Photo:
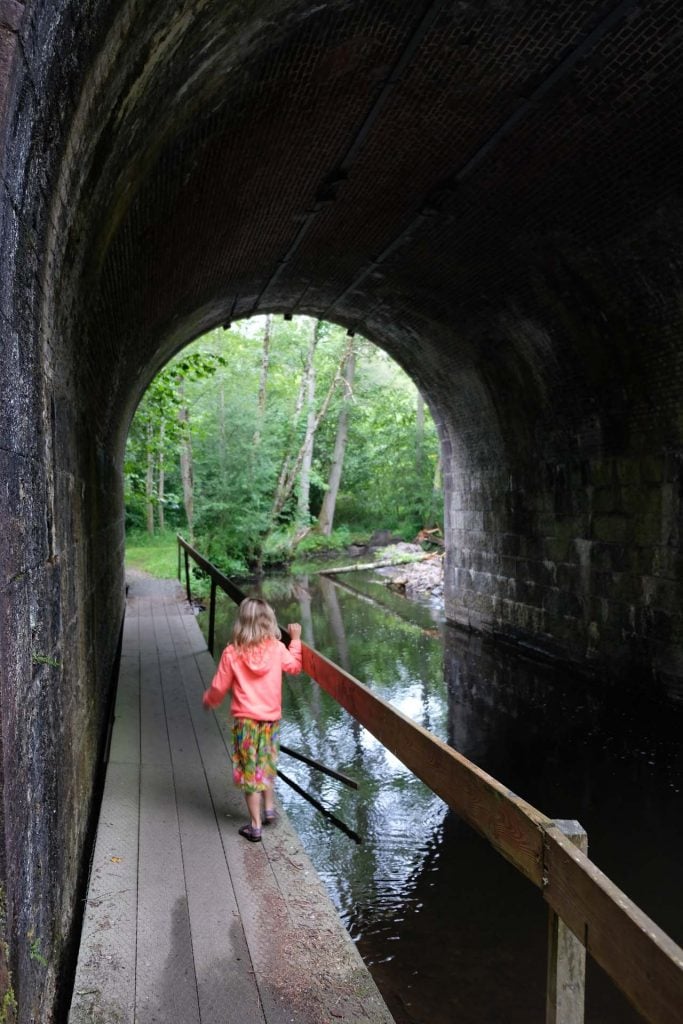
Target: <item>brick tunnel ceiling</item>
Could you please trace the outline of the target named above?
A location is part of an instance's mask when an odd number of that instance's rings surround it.
[[[146,379],[181,342],[209,327],[262,311],[307,313],[330,318],[379,340],[417,377],[437,376],[437,362],[414,339],[441,333],[441,360],[456,362],[467,349],[468,326],[493,306],[520,305],[543,315],[544,287],[578,289],[588,313],[596,319],[597,295],[577,282],[576,267],[596,254],[628,252],[637,224],[640,266],[649,259],[643,225],[655,224],[665,205],[670,220],[679,182],[679,77],[682,13],[674,3],[635,4],[486,2],[297,4],[284,2],[254,4],[255,16],[242,15],[250,6],[217,3],[148,5],[124,34],[115,22],[84,91],[75,163],[81,176],[77,215],[71,221],[71,265],[85,314],[125,350],[129,371]]]

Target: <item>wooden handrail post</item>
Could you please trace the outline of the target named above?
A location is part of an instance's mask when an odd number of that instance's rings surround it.
[[[181,554],[182,550],[180,541],[180,537],[181,536],[177,535],[177,551],[178,555],[177,564],[177,575],[179,583],[182,579],[181,571]]]
[[[548,959],[545,1024],[584,1024],[586,951],[584,946],[555,912],[550,908],[548,927]],[[587,833],[576,820],[558,820],[554,823],[566,837],[586,855],[588,845]]]
[[[213,657],[214,651],[215,623],[217,582],[212,575],[211,582],[209,618],[208,635],[208,649]]]

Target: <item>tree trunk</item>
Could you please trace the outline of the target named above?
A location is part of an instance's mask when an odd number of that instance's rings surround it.
[[[282,471],[271,513],[271,521],[275,520],[282,511],[294,487],[300,469],[304,454],[304,445],[302,445],[295,459],[288,472]],[[312,432],[313,438],[318,427],[326,416],[330,403],[341,378],[341,370],[348,357],[348,348],[343,357],[336,375],[331,383],[321,407],[315,417]],[[291,463],[289,455],[286,462]]]
[[[284,506],[289,495],[288,484],[292,462],[292,453],[288,450],[285,454],[277,483],[271,511],[271,522],[275,520]],[[302,376],[292,419],[292,444],[295,437],[304,402],[307,386],[306,373],[302,374]]]
[[[315,321],[310,340],[305,369],[306,385],[305,399],[307,410],[306,428],[304,440],[299,479],[297,510],[297,523],[302,526],[308,524],[310,519],[310,477],[313,454],[313,444],[316,414],[315,409],[315,389],[316,383],[314,358],[319,336],[320,322]]]
[[[351,346],[343,371],[343,378],[347,392],[339,416],[332,461],[328,481],[328,485],[323,501],[318,521],[320,533],[327,537],[331,534],[333,527],[337,496],[342,474],[348,431],[348,424],[350,404],[355,368],[355,350]]]
[[[360,563],[326,569],[316,570],[316,574],[330,576],[339,574],[373,569],[390,566],[400,567],[401,565],[424,561],[437,557],[439,552],[427,552],[397,559],[396,556],[387,558],[383,558],[374,562]]]
[[[194,542],[193,503],[193,464],[191,439],[189,425],[189,409],[182,404],[178,411],[178,418],[180,422],[182,435],[180,445],[180,471],[183,490],[184,505],[190,542]],[[181,383],[179,390],[181,397],[184,389]]]
[[[160,532],[164,532],[165,526],[164,509],[165,487],[164,445],[165,425],[162,419],[159,430],[158,480],[157,491],[158,507],[158,520]]]
[[[146,499],[146,522],[148,534],[154,535],[154,506],[153,499],[154,477],[154,458],[152,442],[153,440],[153,427],[150,421],[147,428],[147,466],[145,491]]]
[[[218,435],[219,443],[218,460],[223,477],[226,471],[226,462],[227,440],[225,406],[225,388],[223,383],[221,383],[219,393],[219,431]]]
[[[263,341],[261,368],[258,394],[257,423],[253,438],[253,442],[254,448],[260,444],[262,423],[265,415],[268,373],[272,323],[272,317],[267,314],[265,325]]]
[[[418,481],[421,482],[424,469],[424,462],[425,410],[425,405],[424,400],[419,390],[416,390],[416,468]]]
[[[329,579],[321,576],[318,581],[319,588],[327,614],[327,619],[330,625],[337,649],[338,662],[343,669],[350,672],[350,662],[347,638],[342,614],[339,603],[336,583]]]

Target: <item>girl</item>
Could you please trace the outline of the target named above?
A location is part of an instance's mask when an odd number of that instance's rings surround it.
[[[282,642],[273,609],[262,599],[246,598],[240,605],[231,643],[225,649],[210,688],[203,695],[204,708],[215,708],[221,703],[228,690],[232,690],[231,712],[233,717],[233,780],[243,790],[251,822],[239,829],[239,834],[252,843],[261,841],[261,793],[264,799],[264,825],[274,823],[276,819],[273,788],[279,752],[279,738],[281,711],[282,670],[292,675],[301,672],[301,626],[297,623],[287,625],[292,640],[288,650]]]

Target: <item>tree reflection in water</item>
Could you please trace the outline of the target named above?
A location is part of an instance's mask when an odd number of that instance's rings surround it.
[[[437,611],[391,594],[371,576],[355,573],[354,585],[363,588],[370,602],[319,576],[267,579],[258,589],[275,606],[280,622],[301,620],[306,640],[405,713],[552,817],[577,818],[589,833],[589,853],[599,866],[680,943],[683,939],[683,903],[678,875],[683,849],[681,713],[662,698],[589,683],[443,625]],[[344,921],[374,975],[397,1022],[513,1023],[544,1019],[546,912],[541,895],[315,684],[303,677],[285,682],[282,742],[359,780],[358,793],[283,755],[283,767],[292,778],[364,839],[359,847],[282,784],[278,793]],[[588,974],[587,1024],[626,1024],[640,1020],[596,967]],[[227,643],[235,609],[227,600],[217,615],[217,644]]]

